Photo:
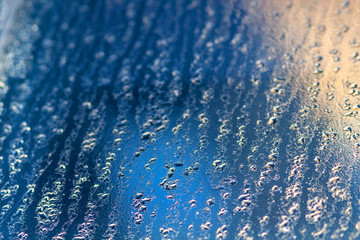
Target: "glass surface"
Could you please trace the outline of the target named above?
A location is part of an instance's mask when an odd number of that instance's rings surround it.
[[[360,85],[359,71],[360,23],[360,1],[206,0],[2,0],[0,8],[0,239],[279,239],[360,239],[359,156],[359,137]]]

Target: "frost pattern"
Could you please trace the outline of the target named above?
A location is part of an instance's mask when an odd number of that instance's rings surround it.
[[[358,78],[359,1],[316,1],[160,0],[58,0],[50,1],[26,0],[19,3],[1,38],[0,109],[0,239],[326,239],[358,239],[360,234],[359,203],[359,138],[360,82]]]

